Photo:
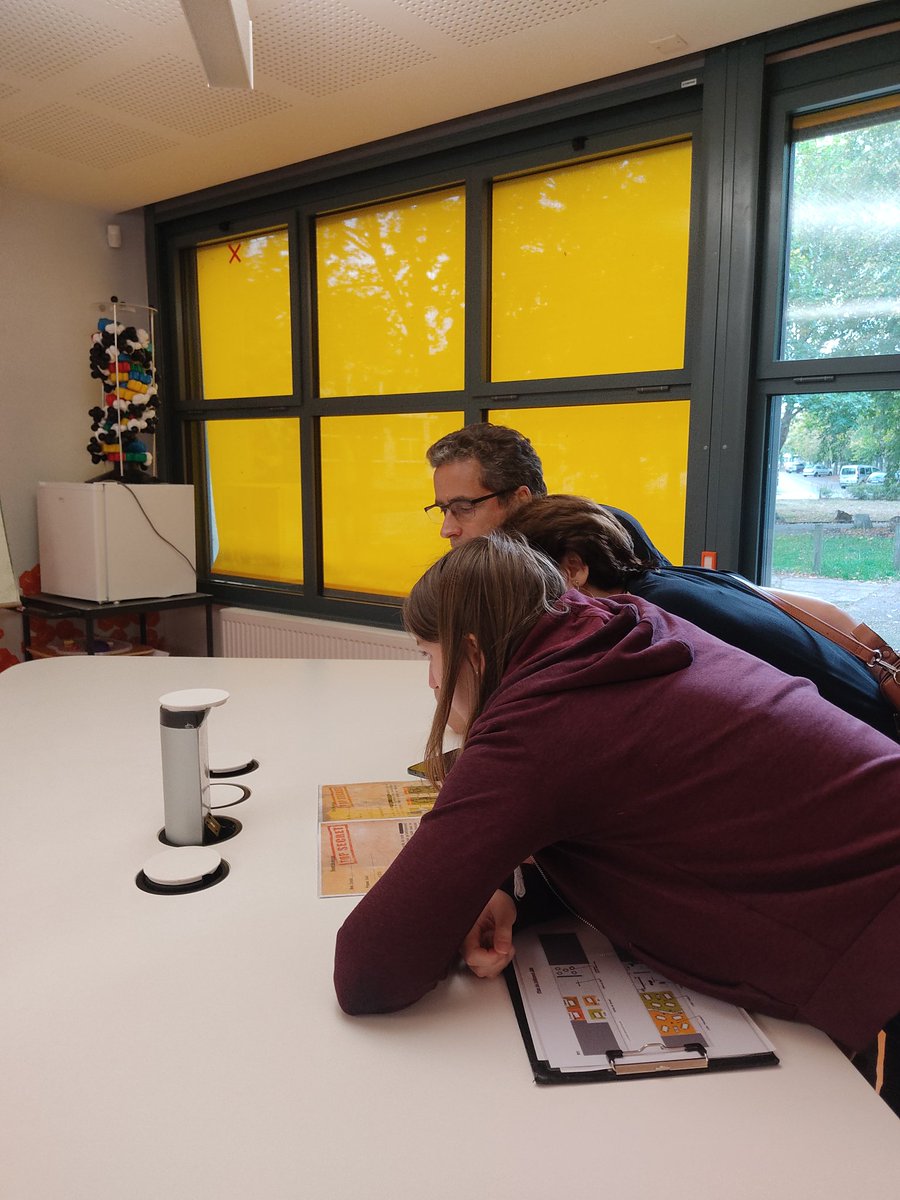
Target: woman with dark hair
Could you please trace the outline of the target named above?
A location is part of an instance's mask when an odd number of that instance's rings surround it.
[[[900,746],[824,701],[808,681],[786,675],[639,598],[592,599],[570,590],[554,565],[520,538],[497,532],[462,545],[433,566],[415,586],[405,608],[406,624],[430,659],[442,686],[426,757],[441,777],[440,739],[451,704],[467,717],[463,750],[446,775],[437,802],[389,870],[360,902],[338,933],[334,980],[340,1005],[349,1013],[392,1011],[415,1002],[447,973],[460,953],[476,975],[494,977],[509,963],[518,904],[506,888],[520,865],[533,858],[524,900],[552,898],[602,931],[612,942],[669,978],[758,1012],[815,1024],[851,1050],[865,1046],[900,1006]]]
[[[734,575],[695,567],[655,566],[636,557],[629,534],[611,513],[587,498],[568,495],[552,495],[523,504],[505,520],[504,529],[521,534],[557,564],[570,585],[590,596],[637,595],[693,623],[702,629],[792,675],[810,678],[824,698],[890,737],[898,738],[897,718],[866,666],[849,652],[772,604],[763,590]],[[812,598],[775,592],[849,633],[855,622],[839,609]]]

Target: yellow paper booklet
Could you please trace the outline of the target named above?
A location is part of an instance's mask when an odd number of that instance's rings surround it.
[[[322,785],[319,790],[319,821],[338,821],[402,817],[417,817],[431,809],[437,797],[437,790],[432,784],[418,780],[409,779],[404,781],[370,782]]]
[[[437,797],[437,789],[430,784],[411,780],[383,782],[327,785],[320,786],[319,896],[361,895],[368,891],[394,860],[417,828],[422,814],[431,809]]]

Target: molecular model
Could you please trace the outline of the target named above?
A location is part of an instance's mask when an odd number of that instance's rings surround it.
[[[92,436],[87,446],[93,464],[108,462],[118,476],[124,475],[127,463],[134,469],[147,470],[153,458],[139,434],[153,434],[157,423],[156,400],[157,388],[153,363],[153,347],[148,331],[103,318],[98,321],[98,331],[91,336],[90,363],[92,377],[101,380],[103,389],[103,405],[90,409]]]

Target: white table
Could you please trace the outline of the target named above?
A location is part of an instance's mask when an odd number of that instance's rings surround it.
[[[329,662],[85,657],[26,663],[0,675],[2,750],[0,905],[3,925],[0,1192],[5,1200],[289,1200],[319,1196],[334,1200],[523,1200],[603,1194],[638,1200],[761,1200],[900,1196],[900,1124],[826,1038],[810,1028],[762,1020],[783,1061],[780,1068],[711,1075],[544,1088],[534,1084],[504,986],[459,975],[408,1011],[386,1017],[348,1018],[338,1010],[331,983],[334,935],[352,902],[317,898],[317,788],[320,782],[404,778],[406,764],[420,757],[430,703],[422,665],[405,662]],[[192,895],[155,897],[137,889],[133,877],[158,847],[162,810],[157,699],[166,691],[189,686],[225,687],[233,697],[210,715],[211,760],[244,746],[262,765],[247,781],[253,796],[236,810],[244,831],[220,848],[232,871],[217,887]]]

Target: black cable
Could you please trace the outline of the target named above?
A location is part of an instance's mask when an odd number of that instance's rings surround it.
[[[153,523],[131,486],[123,481],[118,481],[132,497],[137,505],[142,515],[158,538],[173,549],[188,565],[193,572],[196,572],[196,567],[185,554],[159,531]]]

